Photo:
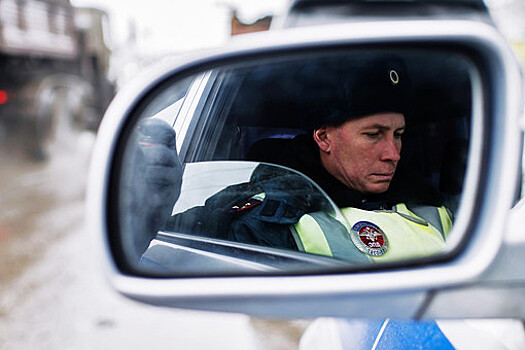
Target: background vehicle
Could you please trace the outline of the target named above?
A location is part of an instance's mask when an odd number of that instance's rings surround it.
[[[3,137],[13,141],[24,137],[24,146],[34,158],[44,158],[48,156],[50,145],[60,138],[64,141],[74,136],[75,130],[97,130],[102,115],[114,92],[112,84],[107,78],[110,51],[107,41],[107,17],[102,10],[73,7],[69,1],[42,1],[38,0],[24,1],[1,0],[0,5],[0,96],[0,126]]]

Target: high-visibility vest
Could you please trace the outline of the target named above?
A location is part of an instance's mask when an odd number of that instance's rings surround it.
[[[452,218],[450,212],[444,207],[420,206],[411,206],[410,210],[405,204],[401,203],[394,206],[392,210],[379,210],[371,211],[354,208],[342,208],[341,212],[345,219],[337,219],[328,213],[320,212],[306,214],[290,229],[300,250],[309,253],[329,256],[344,259],[355,260],[359,258],[356,254],[366,257],[369,261],[392,261],[433,255],[444,250],[446,246],[446,238],[452,227]]]

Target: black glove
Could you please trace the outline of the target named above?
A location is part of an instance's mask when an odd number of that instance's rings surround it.
[[[173,207],[180,195],[182,180],[182,166],[176,150],[176,137],[175,132],[169,124],[162,120],[149,118],[141,121],[131,139],[132,149],[124,164],[124,177],[125,187],[124,210],[121,214],[124,218],[125,227],[121,230],[127,237],[123,242],[126,253],[131,250],[133,259],[139,259],[159,230],[163,228],[166,221],[171,215]]]

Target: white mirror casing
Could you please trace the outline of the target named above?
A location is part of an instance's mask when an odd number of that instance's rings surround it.
[[[429,21],[413,21],[340,24],[287,30],[244,36],[222,49],[181,59],[168,60],[147,71],[119,93],[107,111],[100,129],[94,155],[88,193],[87,222],[89,229],[96,237],[103,266],[110,282],[117,291],[130,298],[146,303],[172,307],[245,313],[262,316],[281,317],[307,317],[320,316],[424,318],[463,317],[525,317],[525,308],[521,302],[525,296],[525,274],[521,268],[525,246],[525,227],[520,223],[525,214],[525,205],[518,203],[522,145],[523,111],[522,76],[516,60],[504,40],[492,26],[478,22],[441,20]],[[109,241],[112,234],[108,229],[110,178],[114,170],[115,152],[122,130],[136,107],[152,88],[177,74],[201,71],[218,64],[249,59],[263,55],[283,55],[301,50],[321,50],[363,46],[403,45],[417,48],[438,47],[468,52],[481,73],[473,73],[473,89],[487,101],[474,101],[471,147],[460,214],[450,237],[467,237],[454,245],[456,249],[445,258],[418,264],[379,268],[357,273],[332,273],[297,275],[171,278],[150,278],[127,275],[121,272],[113,257]]]

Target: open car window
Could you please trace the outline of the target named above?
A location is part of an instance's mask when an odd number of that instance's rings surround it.
[[[472,147],[473,122],[481,100],[476,69],[466,54],[442,49],[407,49],[394,47],[388,50],[361,49],[267,59],[256,62],[233,64],[180,79],[151,99],[152,108],[139,111],[129,141],[135,145],[127,150],[122,165],[120,224],[124,244],[135,241],[138,234],[148,243],[149,251],[139,257],[155,268],[178,273],[177,266],[187,273],[237,271],[239,267],[260,271],[325,265],[331,258],[334,264],[346,263],[351,266],[363,266],[384,262],[407,261],[439,255],[451,250],[446,241],[457,242],[460,238],[450,239],[454,221],[460,212],[469,152]],[[307,154],[296,151],[299,144],[313,148],[312,127],[320,116],[330,112],[345,93],[345,85],[367,65],[385,57],[402,63],[403,74],[396,68],[386,73],[392,84],[405,83],[406,125],[402,138],[403,146],[396,174],[405,174],[440,198],[440,206],[449,219],[418,219],[430,205],[397,204],[388,208],[353,208],[340,204],[339,193],[302,169],[297,160]],[[143,145],[157,145],[156,140],[140,141],[140,124],[149,119],[169,120],[168,124],[175,133],[176,142],[170,149],[178,159],[162,162],[161,167],[180,162],[180,172],[166,171],[155,187],[147,186],[150,161],[140,164],[144,157]],[[413,241],[396,242],[381,227],[388,224],[381,222],[386,214],[404,218],[410,224],[439,228],[440,237],[430,239],[425,248],[403,249],[402,253],[391,253],[399,246],[418,245]],[[210,260],[191,269],[182,269],[180,261],[190,261],[193,255],[206,255]],[[302,234],[313,226],[320,227],[324,237],[316,239],[314,233]],[[184,91],[175,98],[169,98],[171,91]],[[163,250],[157,259],[151,250]],[[366,89],[367,78],[360,81]],[[394,228],[403,233],[407,227]]]

